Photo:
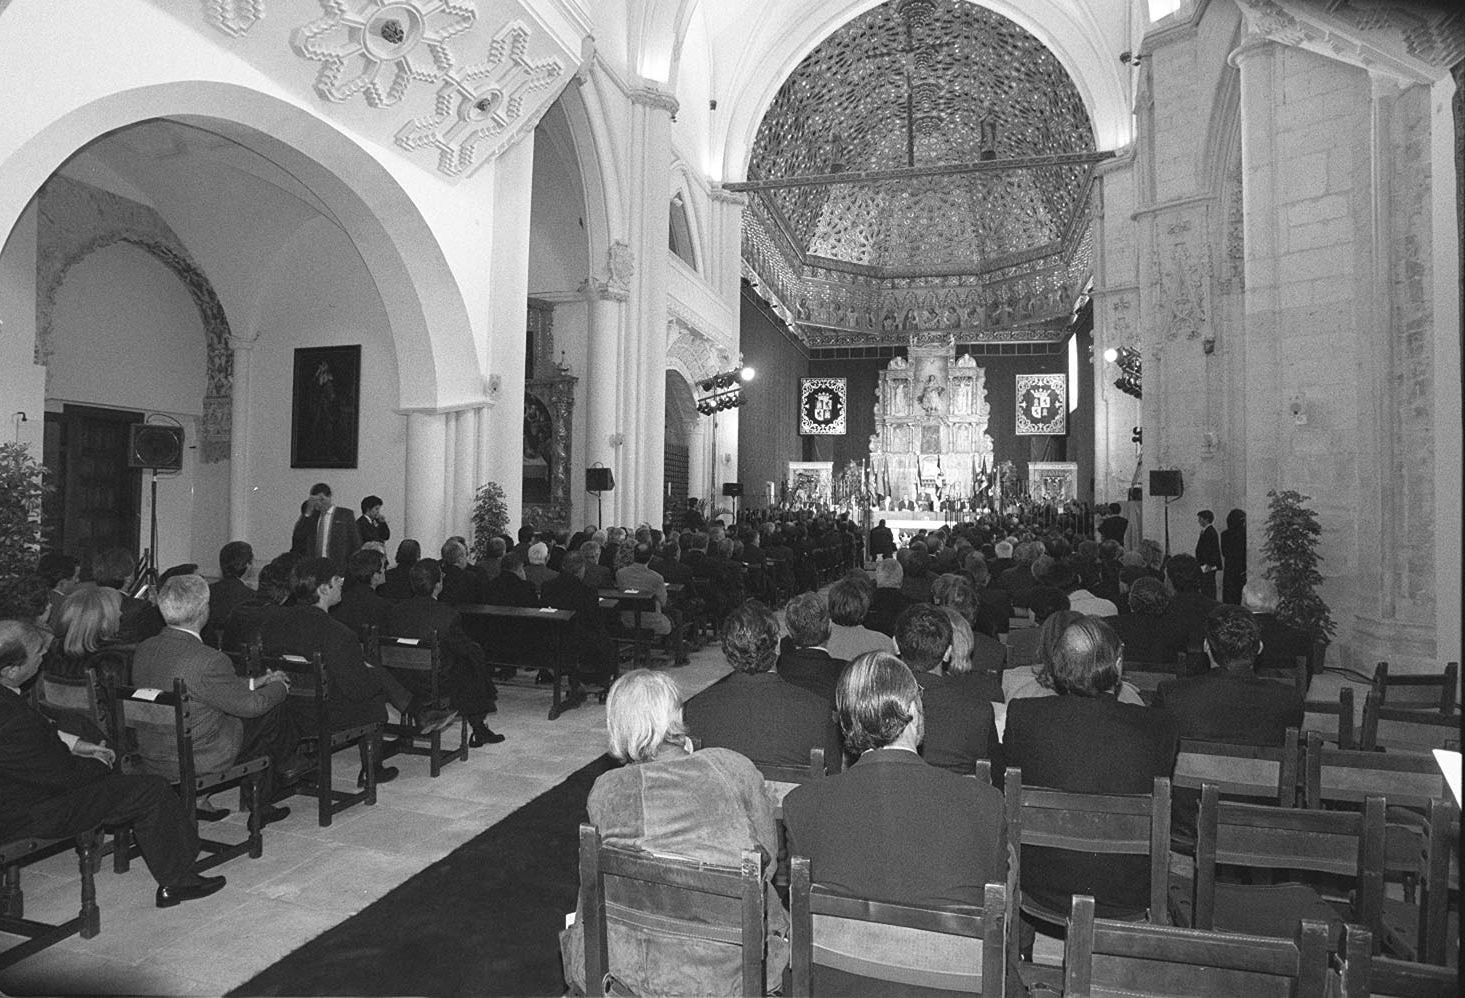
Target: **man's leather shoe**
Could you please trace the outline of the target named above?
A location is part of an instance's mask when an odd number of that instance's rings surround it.
[[[486,745],[502,743],[506,739],[505,735],[495,732],[485,726],[471,735],[469,743],[471,747],[477,748]]]
[[[225,886],[227,879],[223,876],[208,877],[193,875],[180,884],[157,887],[155,902],[158,908],[166,908],[175,906],[183,902],[203,898],[217,892]]]
[[[459,717],[458,712],[450,709],[426,708],[419,711],[416,716],[419,723],[419,734],[428,735],[445,729],[452,725]]]
[[[379,785],[393,781],[399,774],[398,768],[391,766],[380,766],[376,768],[375,783]],[[366,788],[366,772],[363,768],[359,773],[357,783],[357,788]]]
[[[260,812],[261,825],[265,825],[282,820],[290,815],[290,808],[287,806],[273,805],[266,805]]]

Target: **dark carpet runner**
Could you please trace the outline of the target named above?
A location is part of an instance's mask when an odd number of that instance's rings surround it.
[[[368,907],[298,949],[230,993],[241,996],[423,995],[561,995],[565,990],[557,942],[566,912],[574,911],[578,889],[578,824],[586,818],[586,800],[596,777],[617,765],[609,756],[602,756],[410,879]]]

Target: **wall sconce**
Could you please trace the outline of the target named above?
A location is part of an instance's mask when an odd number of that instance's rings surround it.
[[[1202,338],[1202,343],[1203,353],[1208,356],[1214,354],[1216,343],[1216,338],[1212,335],[1207,335]]]
[[[1295,425],[1300,426],[1308,425],[1308,417],[1305,396],[1301,394],[1294,396],[1290,403],[1289,410],[1293,418]]]
[[[618,449],[625,443],[625,437],[624,433],[618,432],[608,435],[608,441],[611,447]]]

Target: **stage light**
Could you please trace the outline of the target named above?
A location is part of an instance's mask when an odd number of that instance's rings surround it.
[[[1118,359],[1119,354],[1117,349],[1110,347],[1104,351],[1103,357],[1106,362],[1115,363]]]
[[[754,379],[756,372],[754,368],[750,366],[744,366],[740,372],[740,377],[743,383],[749,382]]]

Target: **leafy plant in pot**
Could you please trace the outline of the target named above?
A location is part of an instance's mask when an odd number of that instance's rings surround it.
[[[1268,492],[1269,507],[1263,552],[1269,564],[1264,575],[1274,583],[1279,597],[1277,615],[1279,619],[1310,634],[1315,641],[1328,642],[1337,629],[1329,608],[1317,593],[1322,577],[1317,567],[1323,559],[1317,551],[1321,529],[1316,512],[1305,504],[1311,498],[1292,490]]]
[[[488,545],[490,540],[505,533],[508,523],[508,508],[502,487],[494,482],[487,482],[476,491],[472,517],[473,529],[472,553],[475,561],[488,557]]]
[[[27,445],[15,443],[0,444],[0,619],[33,617],[40,610],[34,603],[43,586],[35,571],[45,534],[42,518],[42,502],[50,488],[45,479],[47,472],[44,466],[30,455]]]

